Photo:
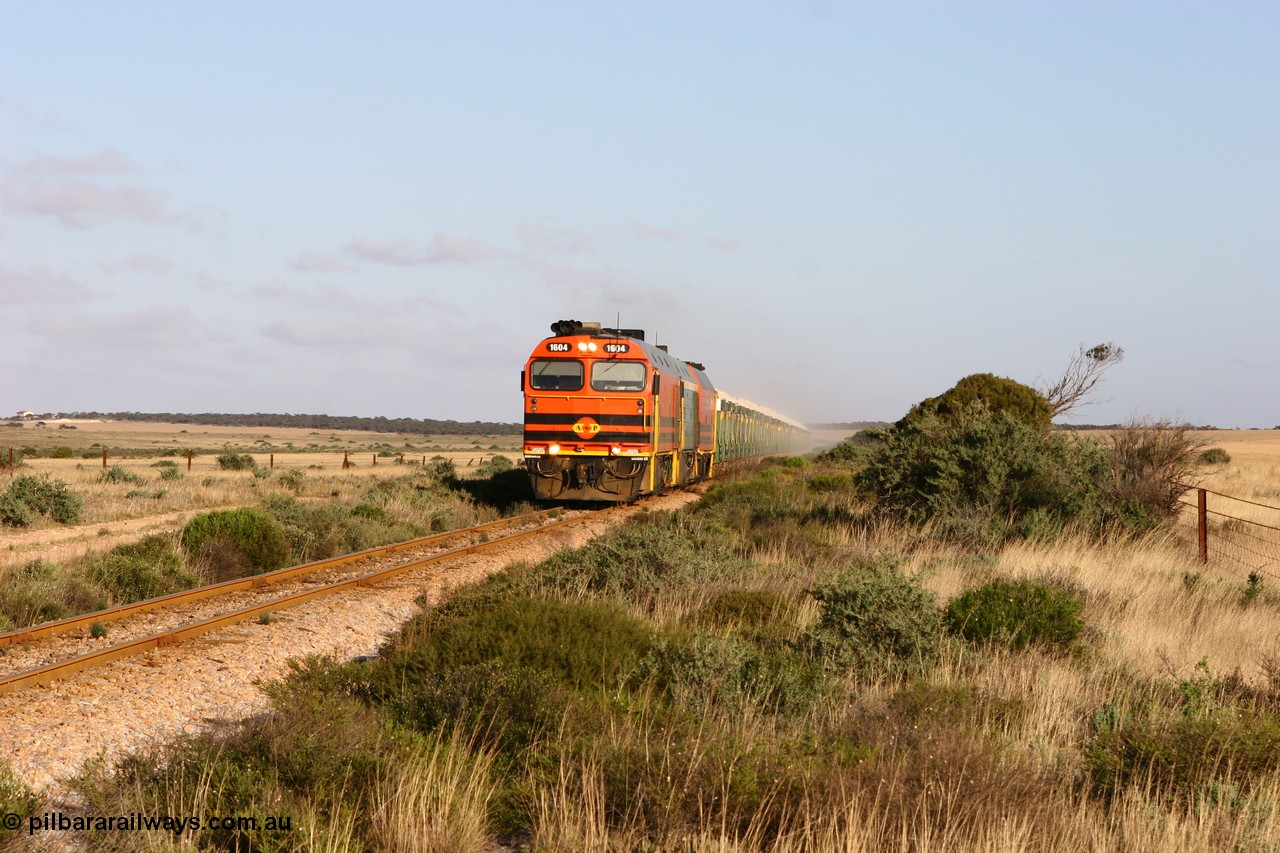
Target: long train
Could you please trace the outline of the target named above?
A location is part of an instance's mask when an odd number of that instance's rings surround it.
[[[536,496],[541,499],[623,502],[713,477],[719,464],[736,459],[801,451],[807,446],[808,430],[799,422],[716,389],[702,364],[675,359],[664,347],[645,342],[643,330],[601,328],[601,324],[564,320],[551,324],[552,335],[537,345],[521,374],[524,408],[523,454]]]

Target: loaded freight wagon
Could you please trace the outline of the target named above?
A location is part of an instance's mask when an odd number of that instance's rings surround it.
[[[537,345],[520,377],[524,401],[524,458],[537,498],[561,500],[625,501],[711,478],[720,462],[801,451],[807,447],[808,431],[801,423],[716,389],[701,364],[676,359],[664,347],[646,343],[643,330],[602,328],[600,324],[565,320],[552,324],[553,335]]]

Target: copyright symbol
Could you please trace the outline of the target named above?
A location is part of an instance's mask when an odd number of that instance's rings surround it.
[[[4,829],[12,831],[18,829],[21,823],[21,819],[19,815],[15,813],[6,813],[3,817],[2,821]]]

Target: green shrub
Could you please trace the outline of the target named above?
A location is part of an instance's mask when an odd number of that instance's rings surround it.
[[[73,448],[66,446],[59,446],[51,451],[50,458],[63,459],[75,458],[76,454]]]
[[[733,554],[719,537],[679,515],[658,513],[637,517],[580,548],[557,553],[539,567],[538,578],[548,588],[573,594],[594,593],[650,608],[662,594],[689,584],[706,583],[739,576],[745,571],[746,562]]]
[[[136,542],[117,546],[105,556],[88,564],[87,571],[89,577],[106,589],[117,603],[126,603],[152,598],[197,586],[200,582],[185,566],[170,535],[154,534]]]
[[[428,618],[430,627],[407,651],[396,654],[389,664],[395,672],[391,683],[429,673],[439,673],[495,661],[545,672],[561,683],[578,689],[616,684],[620,674],[647,652],[652,642],[652,630],[614,605],[602,602],[556,600],[520,594],[512,597],[486,599],[484,606],[461,604]]]
[[[922,671],[933,661],[939,650],[942,631],[941,620],[934,594],[900,571],[900,562],[887,556],[865,561],[813,588],[810,593],[821,605],[820,619],[809,635],[811,646],[818,658],[834,669],[851,670],[864,675],[885,673],[894,675]]]
[[[175,466],[173,467],[165,467],[160,469],[160,479],[164,481],[177,481],[184,477],[184,473]]]
[[[210,564],[215,574],[226,575],[244,572],[257,573],[278,568],[286,564],[290,557],[290,552],[284,532],[279,524],[263,510],[251,508],[215,511],[196,516],[183,529],[180,540],[183,550],[190,556]]]
[[[34,514],[44,515],[59,523],[72,524],[79,520],[83,510],[82,499],[68,488],[64,481],[50,479],[47,474],[40,477],[24,476],[14,479],[4,493],[0,493],[0,519],[13,526],[26,526],[32,522]]]
[[[951,632],[973,642],[1002,644],[1018,651],[1032,645],[1063,651],[1073,649],[1084,629],[1083,602],[1078,592],[1042,581],[1023,579],[1013,581],[998,579],[963,593],[952,600],[944,610],[944,622]]]
[[[1217,787],[1234,785],[1247,789],[1273,777],[1280,748],[1280,718],[1273,712],[1245,706],[1232,705],[1175,710],[1162,707],[1124,708],[1108,706],[1093,714],[1094,735],[1083,746],[1085,775],[1092,793],[1109,798],[1132,786],[1186,801],[1203,797]]]
[[[1229,454],[1224,448],[1217,447],[1207,449],[1200,453],[1198,458],[1200,463],[1208,465],[1215,465],[1226,464],[1230,462],[1231,458]]]
[[[868,430],[863,430],[821,452],[814,458],[817,463],[832,463],[839,464],[862,463],[876,450],[883,445],[883,441],[879,438],[879,432]]]
[[[0,523],[13,527],[28,527],[34,522],[37,515],[25,502],[11,492],[13,491],[6,488],[6,492],[0,493]]]
[[[280,473],[277,480],[281,485],[299,495],[303,488],[305,476],[305,472],[301,469],[289,469]]]
[[[894,427],[902,427],[919,418],[934,417],[946,423],[967,419],[974,408],[980,408],[992,416],[1007,415],[1040,432],[1048,431],[1051,422],[1052,409],[1048,401],[1035,389],[1014,380],[989,374],[974,374],[963,378],[950,389],[937,397],[928,398],[915,405]]]
[[[230,452],[217,455],[216,460],[221,470],[226,470],[241,471],[246,470],[253,471],[258,467],[252,455]]]
[[[818,474],[809,479],[808,486],[812,491],[822,493],[835,493],[852,491],[853,485],[853,477],[847,473],[837,474]]]
[[[1098,441],[1076,439],[1058,432],[1043,432],[1008,414],[991,416],[979,407],[945,421],[935,416],[920,416],[884,432],[885,445],[854,478],[860,490],[875,500],[879,511],[913,523],[934,522],[939,535],[976,547],[993,547],[1010,538],[1049,538],[1069,523],[1100,532],[1119,522],[1143,530],[1155,521],[1141,506],[1114,495],[1107,490],[1114,479],[1106,450]]]
[[[97,479],[98,483],[142,485],[146,483],[146,479],[139,475],[118,465],[114,465],[100,473]]]
[[[817,665],[787,648],[762,649],[739,637],[696,632],[687,637],[657,637],[651,650],[635,669],[633,683],[657,685],[678,708],[698,710],[713,706],[731,714],[739,714],[751,705],[775,711],[793,711],[804,707],[816,696],[822,673]]]
[[[381,521],[385,521],[387,517],[385,510],[381,507],[368,503],[361,503],[351,508],[350,514],[356,517],[376,520]]]

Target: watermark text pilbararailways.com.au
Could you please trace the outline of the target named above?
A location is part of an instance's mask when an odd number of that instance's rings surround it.
[[[25,824],[28,836],[40,832],[91,831],[101,832],[128,831],[167,831],[177,836],[202,830],[251,832],[264,831],[287,831],[291,829],[291,816],[182,816],[145,814],[136,812],[119,815],[70,814],[54,811],[28,816],[25,820],[18,814],[6,813],[0,820],[5,830],[16,831]]]

